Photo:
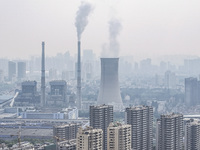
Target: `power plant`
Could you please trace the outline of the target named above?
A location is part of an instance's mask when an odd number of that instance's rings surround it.
[[[123,108],[123,103],[121,98],[120,91],[118,75],[118,66],[119,58],[101,58],[101,78],[100,89],[97,101],[97,104],[101,104],[112,105],[114,106],[114,110],[119,110]]]
[[[44,107],[46,103],[45,92],[45,42],[42,42],[42,52],[41,67],[41,107]]]
[[[78,55],[77,70],[77,105],[78,109],[81,109],[81,103],[82,100],[81,96],[82,98],[81,93],[81,43],[82,42],[78,41]]]

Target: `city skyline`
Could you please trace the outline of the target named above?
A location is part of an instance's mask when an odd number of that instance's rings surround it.
[[[135,57],[143,57],[144,52],[146,57],[175,54],[192,55],[200,55],[198,52],[199,46],[198,42],[200,38],[198,35],[199,17],[197,15],[200,10],[198,8],[200,2],[196,1],[178,1],[180,0],[162,2],[157,0],[152,3],[152,1],[145,2],[137,1],[123,0],[112,1],[114,0],[105,1],[95,0],[96,1],[89,1],[94,8],[89,19],[89,23],[82,36],[82,45],[83,49],[93,49],[98,56],[101,56],[102,48],[105,43],[109,43],[109,20],[116,17],[120,22],[122,27],[121,31],[117,38],[120,45],[120,49],[119,56],[128,55],[132,55]],[[62,0],[56,1],[26,1],[22,0],[16,1],[8,1],[2,0],[0,8],[1,13],[0,20],[2,23],[0,29],[1,33],[0,40],[0,48],[3,52],[1,57],[17,57],[26,58],[32,55],[40,55],[40,44],[42,40],[46,42],[47,55],[52,56],[59,52],[62,53],[69,51],[75,55],[77,47],[76,43],[77,39],[76,37],[75,18],[77,10],[80,5],[81,1],[66,1]]]
[[[135,150],[200,149],[200,59],[199,44],[200,36],[198,28],[200,24],[199,7],[200,1],[170,0],[166,1],[154,0],[145,1],[129,0],[80,0],[76,1],[64,0],[14,0],[0,0],[0,48],[2,52],[0,60],[0,149],[14,149],[19,150],[48,149],[61,150],[65,149],[76,150]]]

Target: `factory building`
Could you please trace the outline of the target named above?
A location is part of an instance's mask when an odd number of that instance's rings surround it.
[[[67,85],[66,81],[62,80],[54,80],[56,81],[52,81],[48,84],[50,84],[50,92],[47,99],[47,105],[49,106],[51,106],[56,107],[54,106],[61,107],[68,107],[67,96]]]
[[[35,81],[26,81],[22,82],[21,86],[21,90],[18,95],[15,99],[15,101],[14,105],[17,106],[36,106],[40,105],[40,96],[38,92],[37,91],[37,82]]]

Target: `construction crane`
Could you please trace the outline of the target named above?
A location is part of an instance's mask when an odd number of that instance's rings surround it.
[[[21,148],[21,126],[20,124],[19,129],[17,133],[17,135],[10,135],[12,136],[10,137],[17,136],[18,142],[18,148]]]
[[[58,142],[67,140],[62,138],[61,138],[57,136],[53,136],[56,140],[56,150],[58,150]]]

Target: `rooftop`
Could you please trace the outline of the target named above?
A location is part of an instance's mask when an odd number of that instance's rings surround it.
[[[184,116],[182,114],[178,114],[173,113],[169,114],[165,114],[161,115],[162,117],[169,118],[173,118],[181,116]]]
[[[65,80],[55,80],[48,83],[51,85],[66,85],[67,84]]]
[[[100,105],[96,105],[92,107],[97,108],[101,109],[100,108],[114,107],[111,105],[107,105],[104,104]]]
[[[152,107],[150,106],[141,105],[139,106],[134,106],[128,107],[128,109],[135,110],[142,110]]]
[[[119,123],[120,122],[113,122],[109,124],[109,127],[115,127],[113,128],[118,127],[116,128],[121,127],[129,127],[130,126],[131,128],[131,125]]]
[[[62,128],[71,126],[78,125],[80,124],[76,124],[74,123],[72,124],[67,124],[55,126],[57,128]]]
[[[34,86],[38,83],[35,81],[26,81],[22,82],[22,86],[25,85],[29,85]]]

